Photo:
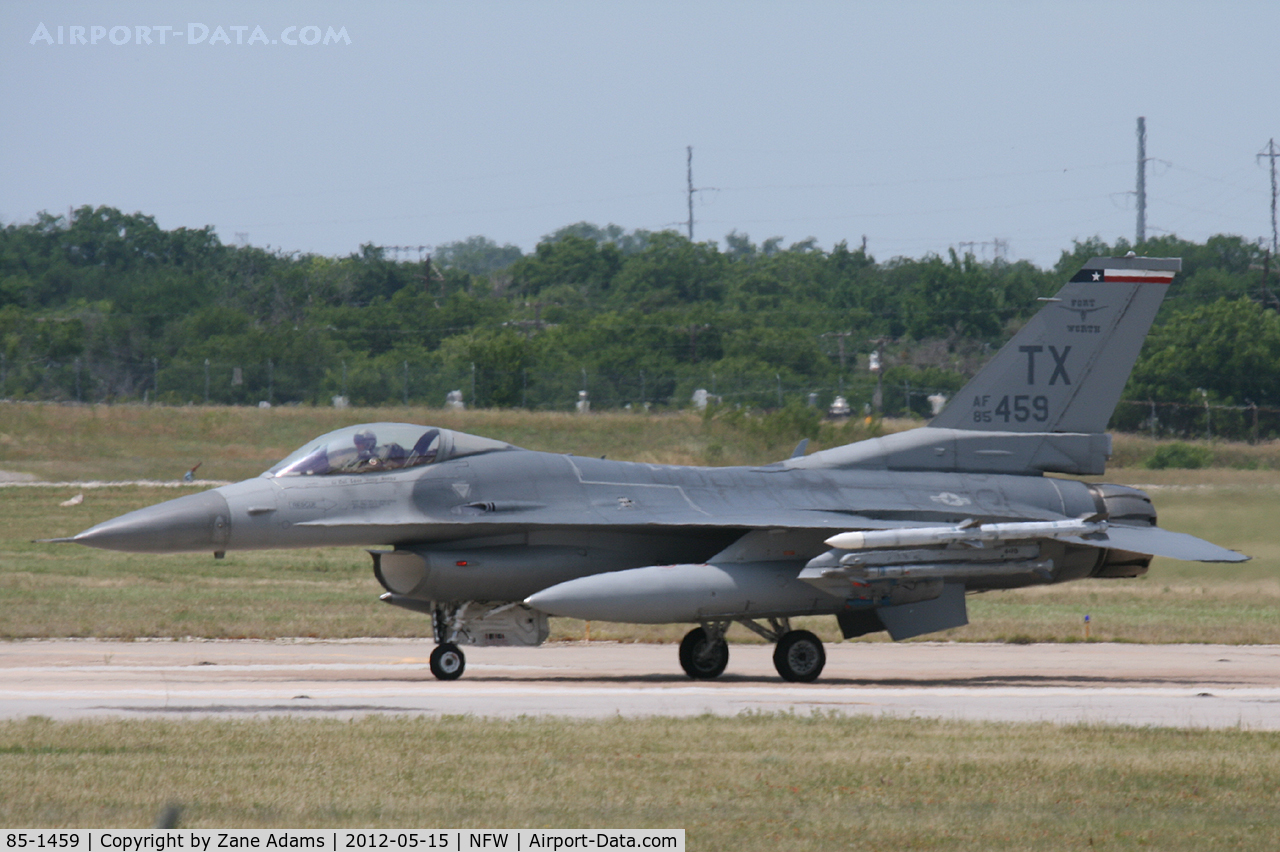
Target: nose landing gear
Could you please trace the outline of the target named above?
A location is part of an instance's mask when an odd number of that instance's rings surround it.
[[[460,607],[456,605],[437,606],[432,613],[433,631],[437,644],[430,656],[430,669],[434,677],[440,680],[449,681],[458,679],[464,672],[466,663],[464,654],[456,643],[460,626],[468,605],[464,604]]]
[[[435,647],[430,656],[430,668],[433,675],[439,680],[454,680],[460,677],[465,669],[465,656],[458,646],[450,642],[446,642]]]

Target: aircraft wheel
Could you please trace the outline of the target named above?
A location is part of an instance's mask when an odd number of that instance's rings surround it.
[[[682,640],[679,651],[680,664],[688,676],[694,679],[713,679],[722,674],[728,664],[729,654],[727,643],[722,640],[712,643],[704,629],[700,627],[692,630]]]
[[[465,657],[462,651],[453,643],[443,643],[435,648],[430,656],[430,668],[433,675],[439,680],[455,680],[463,674],[465,667]]]
[[[810,631],[794,630],[783,635],[777,643],[773,657],[775,666],[779,674],[786,680],[792,682],[811,682],[817,679],[825,665],[825,653],[821,640]]]

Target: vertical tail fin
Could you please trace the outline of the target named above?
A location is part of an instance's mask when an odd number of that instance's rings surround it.
[[[977,431],[1104,433],[1154,317],[1181,262],[1179,258],[1093,258],[978,372],[929,425],[933,427]]]

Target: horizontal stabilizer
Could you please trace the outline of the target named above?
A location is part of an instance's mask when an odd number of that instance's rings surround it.
[[[1250,557],[1187,534],[1175,532],[1156,527],[1138,527],[1114,524],[1108,526],[1104,533],[1094,536],[1065,539],[1073,543],[1103,548],[1108,548],[1187,561],[1234,563],[1248,561]]]

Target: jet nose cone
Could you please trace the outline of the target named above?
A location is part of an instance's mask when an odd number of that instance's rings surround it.
[[[129,513],[97,525],[74,536],[71,540],[88,546],[130,552],[153,552],[224,551],[230,532],[230,513],[226,498],[216,489],[197,494],[189,495]]]

